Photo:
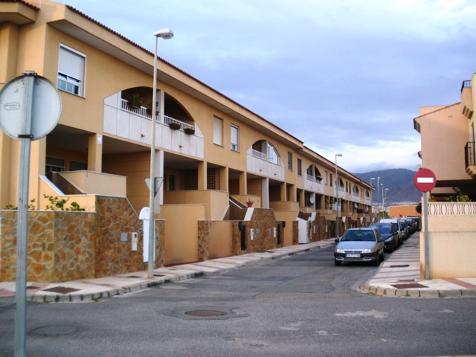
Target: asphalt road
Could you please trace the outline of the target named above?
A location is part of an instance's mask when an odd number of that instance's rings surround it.
[[[28,309],[29,317],[28,356],[243,356],[247,355],[268,356],[415,356],[476,354],[476,299],[421,299],[375,297],[362,294],[354,289],[360,281],[366,280],[377,268],[367,265],[347,265],[335,268],[331,248],[313,251],[283,259],[263,262],[225,273],[163,286],[94,303],[74,304],[29,304]],[[14,309],[12,305],[0,305],[0,356],[11,356],[13,352],[13,325]]]

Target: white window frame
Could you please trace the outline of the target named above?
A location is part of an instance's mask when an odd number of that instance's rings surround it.
[[[213,136],[212,140],[214,144],[218,145],[223,147],[224,138],[223,137],[223,133],[224,123],[223,119],[222,119],[218,117],[213,117]],[[218,142],[214,139],[216,139],[215,132],[215,122],[218,122],[218,120],[221,124],[221,129],[220,138],[220,142]]]
[[[235,152],[239,152],[239,141],[240,143],[239,134],[239,128],[237,125],[231,124],[230,127],[230,150]],[[234,128],[236,131],[236,143],[233,143],[232,138],[232,134]],[[235,145],[236,147],[233,146]]]
[[[81,97],[86,97],[86,80],[87,72],[86,74],[87,64],[87,58],[86,54],[83,53],[62,43],[60,43],[58,47],[58,52],[57,75],[57,89],[69,94]],[[61,48],[62,48],[75,54],[83,58],[84,60],[83,77],[82,82],[80,88],[81,88],[81,92],[80,94],[76,94],[70,91],[60,88],[59,83],[60,67],[59,69],[60,63],[60,54]],[[66,82],[68,82],[67,79]]]

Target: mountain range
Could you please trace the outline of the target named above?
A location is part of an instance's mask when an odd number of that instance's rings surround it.
[[[379,182],[385,186],[383,187],[389,189],[386,194],[385,201],[386,204],[407,202],[419,202],[420,198],[420,194],[413,185],[413,176],[415,175],[415,171],[404,169],[387,169],[385,170],[379,170],[362,173],[355,173],[356,176],[376,187],[377,183],[377,178],[380,177]],[[372,197],[372,203],[381,203],[382,199],[382,190],[378,193],[374,190]],[[373,180],[370,178],[376,178]]]

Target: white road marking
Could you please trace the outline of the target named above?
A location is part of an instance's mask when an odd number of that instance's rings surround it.
[[[299,322],[291,323],[290,323],[284,326],[280,326],[280,329],[290,331],[299,331],[300,329],[299,327],[304,323],[301,321],[297,321]]]
[[[336,313],[335,316],[350,317],[373,317],[378,319],[382,319],[388,317],[388,313],[380,311],[375,310],[372,310],[368,311],[360,311],[350,312],[340,313]]]

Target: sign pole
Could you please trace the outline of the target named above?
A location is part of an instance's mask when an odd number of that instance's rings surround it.
[[[26,355],[26,296],[27,274],[27,254],[28,222],[29,188],[30,159],[31,143],[31,130],[33,99],[33,95],[35,75],[25,76],[25,118],[23,130],[23,134],[18,135],[21,142],[21,150],[19,168],[19,190],[17,220],[17,245],[16,268],[16,301],[15,324],[15,357],[22,357]]]
[[[423,203],[424,227],[424,249],[425,265],[424,269],[425,271],[424,276],[425,280],[429,280],[430,278],[430,265],[429,242],[428,219],[428,197],[429,193],[428,192],[424,192],[422,193],[423,197]]]

